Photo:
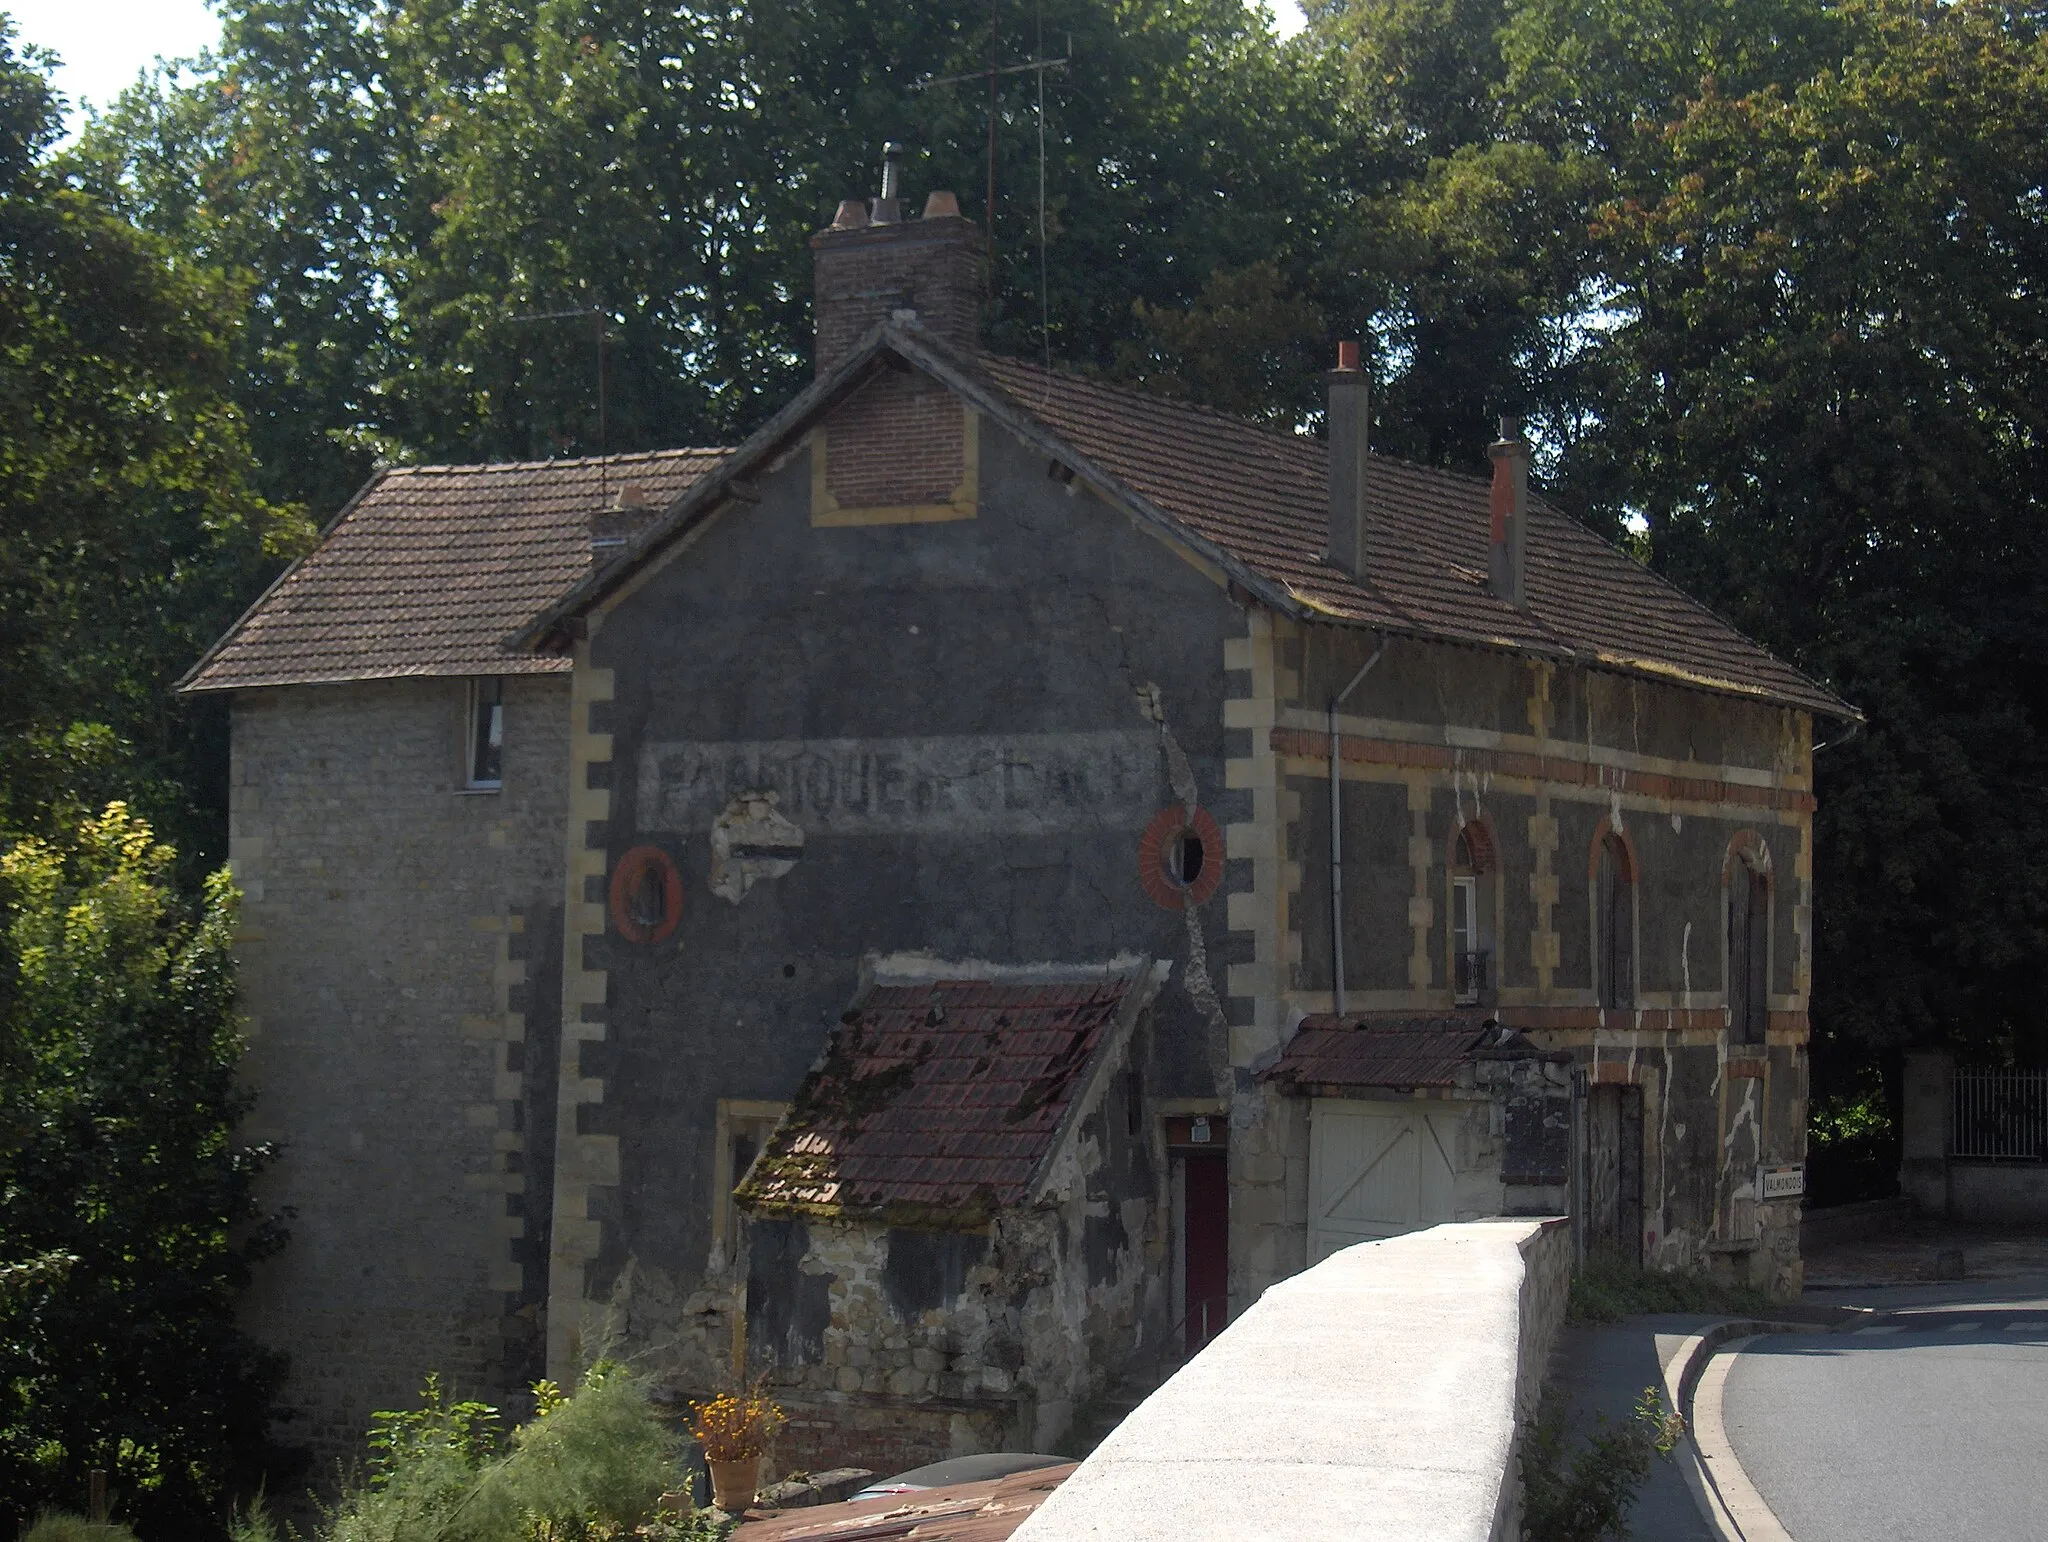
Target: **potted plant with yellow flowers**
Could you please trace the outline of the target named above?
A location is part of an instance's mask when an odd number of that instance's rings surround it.
[[[714,1504],[728,1514],[741,1514],[752,1502],[759,1486],[763,1462],[773,1439],[787,1421],[783,1410],[763,1393],[760,1382],[751,1387],[719,1395],[708,1402],[693,1403],[690,1433],[701,1447],[711,1474]]]

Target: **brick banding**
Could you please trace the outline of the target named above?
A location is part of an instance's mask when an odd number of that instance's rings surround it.
[[[1717,803],[1811,814],[1817,806],[1814,795],[1808,790],[1756,787],[1715,778],[1683,777],[1522,752],[1473,749],[1345,736],[1341,741],[1341,759],[1351,763],[1445,770],[1456,766],[1501,777],[1609,789],[1624,793],[1683,802]],[[1271,746],[1278,755],[1328,762],[1328,736],[1314,731],[1275,727],[1271,732]]]

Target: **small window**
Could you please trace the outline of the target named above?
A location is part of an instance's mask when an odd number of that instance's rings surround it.
[[[466,784],[473,789],[494,789],[502,786],[504,727],[503,682],[499,677],[479,678],[472,683]]]
[[[1202,839],[1193,829],[1181,831],[1172,843],[1168,856],[1169,875],[1176,884],[1188,888],[1197,882],[1203,869],[1205,854]]]
[[[1634,883],[1627,847],[1619,835],[1611,831],[1603,834],[1596,856],[1594,942],[1597,999],[1599,1007],[1616,1009],[1633,1006]]]
[[[1490,937],[1495,900],[1494,877],[1498,865],[1489,829],[1477,820],[1462,824],[1452,840],[1450,858],[1448,939],[1450,947],[1450,973],[1454,1003],[1461,1006],[1490,1002],[1492,993]]]
[[[1458,1004],[1476,1004],[1483,985],[1483,952],[1480,942],[1478,892],[1478,878],[1473,875],[1459,875],[1452,878],[1452,934],[1455,970],[1455,999]]]
[[[1768,953],[1770,894],[1767,876],[1744,851],[1731,863],[1728,879],[1727,987],[1731,1043],[1764,1044],[1768,1019]]]
[[[787,1108],[781,1103],[721,1098],[718,1105],[713,1170],[714,1191],[711,1197],[712,1244],[718,1267],[731,1263],[735,1258],[745,1219],[732,1193],[743,1179]]]

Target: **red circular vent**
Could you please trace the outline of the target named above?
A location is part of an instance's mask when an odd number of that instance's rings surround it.
[[[615,868],[609,886],[609,915],[616,930],[630,942],[646,944],[663,941],[679,924],[683,899],[682,877],[673,859],[659,847],[644,845],[627,850]]]
[[[1204,808],[1175,804],[1161,810],[1146,828],[1139,845],[1140,877],[1149,895],[1162,907],[1179,911],[1189,904],[1201,905],[1214,894],[1222,878],[1225,855],[1223,833],[1214,818]]]

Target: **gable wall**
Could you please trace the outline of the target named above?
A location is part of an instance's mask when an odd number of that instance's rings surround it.
[[[1240,822],[1251,800],[1225,785],[1224,642],[1246,625],[1219,583],[1113,509],[1050,478],[1045,461],[984,422],[973,426],[978,482],[973,518],[856,524],[815,522],[813,451],[803,446],[760,480],[759,504],[727,511],[608,609],[579,653],[581,787],[579,913],[565,958],[573,1010],[564,1063],[564,1162],[551,1316],[551,1362],[560,1370],[607,1335],[656,1350],[657,1370],[694,1391],[725,1373],[740,1282],[708,1250],[717,1099],[788,1099],[858,986],[863,957],[913,952],[1006,965],[1099,963],[1121,954],[1173,961],[1157,1002],[1145,1087],[1152,1096],[1219,1098],[1227,1085],[1226,977],[1248,950],[1224,925],[1232,891],[1247,888],[1248,865],[1234,861],[1195,916],[1154,903],[1140,877],[1140,841],[1151,820],[1190,791],[1222,829]],[[607,874],[634,846],[655,845],[675,863],[685,895],[674,934],[655,944],[629,943],[605,912]],[[774,792],[773,820],[742,795]]]
[[[558,676],[507,680],[504,790],[462,792],[467,682],[435,679],[281,688],[239,694],[232,713],[231,860],[245,899],[237,948],[250,1044],[244,1075],[260,1096],[247,1130],[282,1150],[261,1188],[267,1206],[295,1208],[287,1248],[261,1267],[244,1312],[250,1332],[292,1355],[284,1438],[312,1445],[321,1471],[359,1454],[371,1410],[407,1406],[430,1370],[456,1395],[514,1400],[541,1371],[537,1326],[543,1298],[552,1134],[567,683]]]

